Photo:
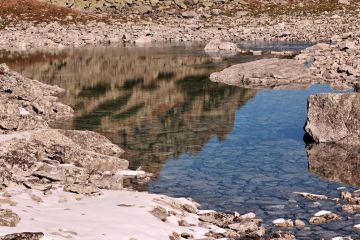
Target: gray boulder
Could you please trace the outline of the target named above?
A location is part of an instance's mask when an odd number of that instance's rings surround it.
[[[318,143],[334,143],[346,145],[360,145],[360,94],[356,93],[327,93],[323,94],[318,94],[310,96],[308,100],[308,115],[306,123],[305,130],[314,141]]]
[[[255,61],[234,65],[219,72],[211,74],[210,79],[215,82],[220,82],[231,85],[252,88],[272,88],[280,86],[301,85],[306,84],[310,85],[314,80],[303,64],[296,60],[272,58],[270,59],[263,59]]]

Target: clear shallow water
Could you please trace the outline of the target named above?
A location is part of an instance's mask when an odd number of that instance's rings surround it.
[[[241,55],[224,57],[208,56],[201,50],[201,46],[174,46],[159,48],[117,48],[73,49],[61,51],[53,54],[35,53],[25,56],[4,55],[2,60],[24,75],[54,85],[58,85],[68,91],[60,100],[76,108],[75,118],[68,122],[55,124],[56,127],[97,131],[105,135],[115,143],[125,149],[127,158],[132,168],[140,166],[144,169],[155,173],[157,177],[148,187],[148,191],[176,196],[189,196],[201,203],[202,207],[226,211],[254,211],[269,223],[274,219],[281,217],[308,219],[315,212],[322,209],[334,209],[340,213],[339,208],[328,202],[322,202],[320,206],[293,196],[292,191],[304,191],[335,196],[339,195],[338,187],[342,186],[351,187],[355,182],[338,183],[329,181],[335,173],[342,171],[341,164],[338,170],[326,173],[316,168],[309,172],[307,152],[303,140],[303,127],[306,117],[306,104],[307,96],[318,92],[328,92],[332,91],[328,86],[318,85],[302,90],[264,90],[244,89],[211,82],[207,77],[212,73],[235,63],[251,61],[260,57]],[[353,233],[352,226],[359,220],[357,216],[351,220],[342,221],[313,227],[312,233],[300,231],[297,236],[316,239],[320,236],[333,236],[341,234]],[[288,50],[285,46],[280,49]]]

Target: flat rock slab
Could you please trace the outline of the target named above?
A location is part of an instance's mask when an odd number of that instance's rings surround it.
[[[263,59],[246,63],[238,64],[225,69],[222,71],[211,74],[210,79],[215,82],[221,82],[226,84],[239,86],[249,88],[272,88],[280,86],[288,86],[310,84],[312,83],[313,79],[309,72],[304,65],[304,64],[299,61],[290,59],[285,59],[271,58],[269,59]]]
[[[306,131],[315,142],[326,143],[335,143],[347,145],[360,145],[360,94],[356,93],[328,93],[324,94],[319,94],[313,95],[308,98],[308,116],[305,128]]]

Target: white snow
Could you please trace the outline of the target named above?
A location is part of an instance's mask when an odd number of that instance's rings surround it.
[[[176,199],[165,196],[143,192],[102,190],[103,195],[90,197],[82,197],[79,201],[80,195],[69,193],[59,189],[53,190],[53,194],[43,196],[41,192],[32,190],[31,193],[42,197],[43,202],[38,203],[31,199],[28,193],[18,187],[11,187],[6,190],[13,196],[10,198],[18,204],[15,206],[2,206],[5,208],[11,209],[21,217],[21,220],[16,227],[2,227],[0,230],[0,236],[11,233],[29,231],[33,232],[37,231],[45,233],[44,240],[66,239],[70,237],[74,240],[80,239],[93,240],[128,240],[132,238],[137,239],[155,240],[168,239],[173,232],[187,232],[199,237],[203,236],[209,229],[197,227],[191,227],[187,228],[178,226],[178,216],[170,216],[166,222],[161,221],[152,215],[149,211],[163,202],[169,202],[168,206],[163,205],[163,207],[169,207]],[[198,224],[199,220],[196,214],[187,214],[187,216],[181,218]],[[182,198],[180,202],[185,201]]]

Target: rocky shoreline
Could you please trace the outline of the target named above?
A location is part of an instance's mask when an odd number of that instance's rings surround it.
[[[296,192],[296,196],[307,199],[309,204],[318,205],[322,202],[331,202],[332,209],[317,211],[308,220],[302,217],[274,219],[271,226],[267,225],[253,213],[225,213],[198,209],[199,205],[190,199],[177,199],[166,196],[132,191],[133,185],[146,183],[151,175],[143,171],[132,171],[128,169],[128,161],[122,158],[124,151],[104,137],[94,132],[52,129],[48,126],[51,121],[72,117],[73,109],[59,102],[56,96],[63,93],[63,89],[25,78],[2,64],[0,68],[0,196],[0,239],[6,240],[25,239],[113,239],[120,235],[127,239],[296,239],[298,232],[304,238],[311,233],[311,226],[321,225],[330,222],[355,219],[360,210],[360,191],[349,192],[340,190],[340,196],[328,196],[308,193]],[[360,35],[356,31],[359,24],[360,9],[348,11],[339,9],[318,14],[279,15],[275,16],[267,12],[255,14],[249,9],[227,9],[213,5],[196,4],[190,8],[183,1],[175,1],[176,10],[168,9],[152,15],[153,10],[142,5],[136,7],[136,13],[128,15],[126,21],[116,18],[89,18],[82,22],[76,20],[79,13],[66,10],[63,18],[34,21],[23,20],[9,14],[0,18],[0,50],[20,52],[42,48],[55,50],[70,47],[105,45],[148,46],[155,43],[173,42],[207,42],[214,39],[236,42],[243,40],[268,40],[313,42],[326,41],[304,50],[293,59],[266,59],[233,66],[211,76],[211,80],[251,88],[294,88],[308,86],[314,83],[328,83],[335,88],[357,88],[360,75]],[[324,168],[316,159],[337,155],[344,161],[352,158],[348,156],[359,144],[359,125],[356,108],[359,103],[358,94],[348,94],[311,96],[309,100],[309,115],[305,129],[314,142],[308,145],[309,167],[321,172]],[[209,51],[238,53],[244,51],[233,45],[216,40],[216,46],[208,47]],[[109,225],[98,230],[98,216]],[[70,8],[80,8],[69,0],[65,5]],[[360,228],[358,223],[353,226],[355,236]],[[107,10],[114,8],[121,12],[121,8],[104,5]],[[352,239],[352,237],[339,236],[331,239]],[[83,223],[74,227],[74,220]],[[81,10],[93,7],[80,6]],[[158,8],[156,2],[152,8]],[[65,217],[63,211],[69,212]]]
[[[334,12],[326,12],[319,15],[301,16],[292,16],[282,15],[274,17],[268,14],[263,14],[254,17],[250,12],[238,11],[234,16],[218,15],[212,15],[210,19],[206,18],[201,12],[194,12],[190,17],[178,16],[162,16],[155,19],[140,18],[129,16],[126,22],[115,19],[106,20],[100,19],[88,20],[84,23],[71,21],[65,23],[54,20],[37,22],[18,20],[10,21],[2,30],[0,27],[0,50],[22,51],[39,48],[59,49],[66,47],[77,47],[89,45],[124,45],[142,45],[169,42],[175,43],[182,42],[206,42],[217,37],[223,40],[236,42],[241,41],[286,41],[311,42],[328,41],[335,34],[341,35],[355,30],[359,24],[359,17],[360,11],[347,12],[339,10]],[[70,14],[64,18],[75,19]],[[14,17],[9,15],[10,20]]]
[[[300,229],[305,232],[311,230],[308,226],[341,220],[342,216],[326,210],[315,213],[311,219],[274,219],[271,227],[267,225],[253,213],[226,213],[198,210],[198,205],[191,200],[170,198],[165,196],[129,191],[130,185],[126,179],[145,182],[149,175],[142,171],[129,171],[127,161],[121,158],[124,151],[102,136],[93,132],[51,129],[46,124],[32,124],[33,118],[42,123],[47,123],[62,116],[72,117],[72,109],[58,102],[55,95],[61,93],[61,89],[27,79],[12,71],[5,65],[1,65],[1,98],[5,107],[0,114],[13,119],[27,117],[19,127],[8,127],[6,119],[1,122],[2,133],[0,137],[1,183],[1,204],[0,223],[3,227],[1,239],[40,239],[70,237],[74,239],[85,239],[91,234],[99,239],[106,239],[116,233],[107,230],[106,235],[101,236],[99,231],[83,232],[90,228],[87,216],[96,216],[98,201],[104,204],[104,221],[110,221],[119,226],[121,218],[107,219],[106,216],[113,216],[114,207],[119,215],[125,215],[135,219],[147,219],[145,224],[151,224],[152,228],[145,228],[136,235],[131,227],[127,227],[122,231],[128,238],[143,239],[159,239],[159,236],[151,236],[154,227],[159,231],[162,239],[296,239],[292,229]],[[336,197],[332,198],[306,193],[294,193],[312,201],[333,201],[342,205],[345,212],[352,214],[358,211],[358,193],[349,193],[343,192],[343,200]],[[76,227],[71,226],[72,219],[80,217],[84,223]],[[145,222],[136,220],[132,226],[136,225],[140,230]],[[69,220],[61,215],[64,210],[69,211]],[[58,216],[57,221],[50,221],[54,216]],[[24,95],[26,89],[35,89]],[[146,199],[138,203],[137,198]],[[47,226],[44,231],[44,222]],[[78,203],[84,207],[79,208]]]
[[[190,200],[173,198],[159,195],[129,191],[132,186],[127,180],[146,182],[149,175],[142,171],[128,171],[128,162],[121,157],[124,151],[99,134],[86,131],[58,130],[49,128],[47,123],[60,117],[71,117],[72,109],[58,102],[55,95],[61,93],[61,89],[27,79],[12,71],[5,65],[1,65],[0,81],[1,85],[1,98],[5,106],[1,112],[2,117],[0,141],[1,179],[1,200],[0,223],[3,227],[1,239],[59,239],[69,236],[74,239],[82,239],[95,236],[99,239],[107,239],[120,233],[107,229],[105,236],[95,230],[88,232],[91,216],[97,216],[96,206],[103,204],[103,221],[109,221],[116,225],[125,224],[122,233],[129,238],[143,239],[190,239],[297,239],[294,231],[311,232],[311,226],[342,220],[343,216],[331,211],[325,210],[317,212],[309,219],[274,219],[271,226],[266,224],[253,213],[224,213],[207,210],[198,210],[198,204]],[[312,202],[325,201],[334,202],[337,207],[341,206],[346,216],[357,213],[359,209],[358,192],[342,192],[340,196],[331,197],[307,193],[293,193]],[[114,207],[119,215],[139,220],[127,225],[113,214]],[[9,119],[23,119],[23,123],[16,127],[8,127]],[[84,223],[76,227],[72,226],[72,220],[80,217]],[[158,229],[160,235],[152,236],[154,228]],[[69,212],[68,219],[61,214],[64,210]],[[143,231],[135,230],[129,226],[136,226]],[[57,221],[49,220],[58,215]],[[35,120],[44,124],[33,124]],[[355,232],[358,225],[354,225]],[[34,90],[26,92],[29,88]],[[45,221],[47,227],[44,231]],[[143,199],[140,203],[138,198]],[[138,235],[133,233],[139,231]]]

